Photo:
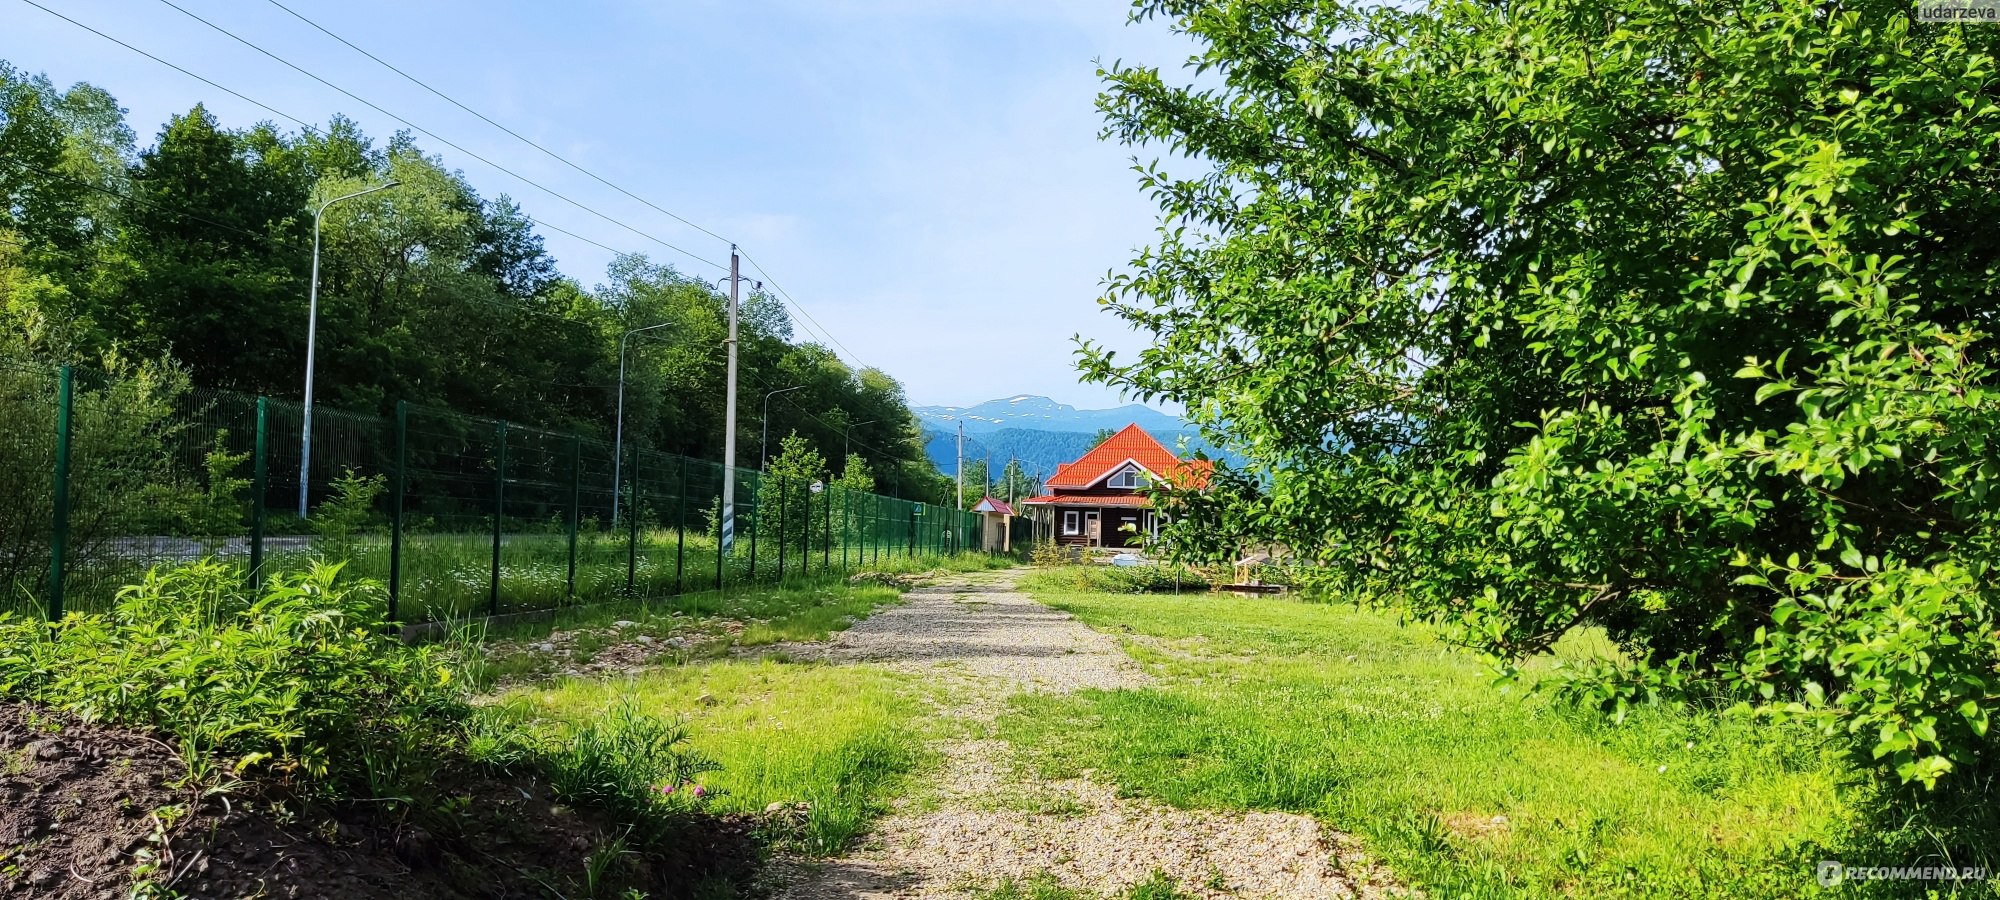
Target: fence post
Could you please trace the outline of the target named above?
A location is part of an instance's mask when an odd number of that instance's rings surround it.
[[[905,556],[914,556],[916,547],[917,520],[919,505],[914,503],[910,506],[908,525],[908,549]]]
[[[753,586],[756,582],[757,544],[757,532],[761,530],[761,505],[763,481],[760,472],[755,487],[748,492],[751,528],[749,530],[749,571],[748,580]]]
[[[784,581],[786,566],[786,544],[784,535],[787,525],[786,502],[787,492],[782,475],[778,476],[779,495],[780,529],[778,535],[778,581],[781,586]]]
[[[803,485],[802,498],[803,505],[802,518],[801,554],[800,552],[801,568],[800,573],[802,578],[809,576],[810,568],[810,550],[811,512],[813,495],[809,483]]]
[[[628,564],[626,592],[628,598],[636,593],[636,554],[638,534],[639,508],[639,464],[640,455],[637,441],[632,444],[630,460],[628,462],[630,499],[626,510],[628,529]]]
[[[833,490],[830,482],[823,494],[824,498],[823,524],[823,569],[831,571],[831,547],[833,539],[833,535],[831,530]]]
[[[490,584],[489,589],[489,615],[497,615],[499,608],[499,592],[501,572],[501,546],[503,523],[507,460],[507,422],[499,421],[496,426],[498,448],[497,452]]]
[[[566,597],[573,601],[575,597],[578,538],[580,519],[582,469],[581,464],[581,437],[572,436],[571,468],[572,472],[572,493],[568,526]]]
[[[405,522],[405,498],[407,490],[407,430],[408,402],[399,400],[396,405],[395,422],[395,451],[391,533],[389,587],[389,622],[399,622],[402,558]],[[263,419],[260,400],[260,424]],[[262,440],[262,430],[260,426],[260,447]]]
[[[265,501],[268,485],[268,401],[261,396],[256,399],[254,445],[251,525],[248,580],[250,589],[255,592],[259,582],[265,547]],[[393,617],[393,591],[391,597]]]
[[[70,515],[69,486],[74,390],[74,368],[67,365],[61,367],[59,377],[52,493],[53,506],[47,615],[51,621],[61,621],[63,610],[65,572],[64,567]]]
[[[843,570],[850,568],[849,557],[849,544],[851,540],[851,492],[843,489],[842,496],[842,527],[841,538],[843,566]]]
[[[686,505],[688,484],[688,459],[684,455],[681,459],[681,476],[677,498],[677,547],[675,589],[675,594],[679,595],[684,591],[683,576],[685,560]]]

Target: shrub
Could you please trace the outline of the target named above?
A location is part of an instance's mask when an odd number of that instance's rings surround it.
[[[1085,564],[1039,569],[1028,577],[1027,586],[1031,589],[1068,591],[1090,593],[1134,594],[1192,589],[1205,590],[1206,584],[1198,578],[1170,568],[1154,565],[1123,567]]]
[[[1247,534],[1338,570],[1354,592],[1397,601],[1508,666],[1543,652],[1577,625],[1601,626],[1632,662],[1582,673],[1575,689],[1615,711],[1654,697],[1725,697],[1763,719],[1807,721],[1847,741],[1884,784],[1981,789],[2000,767],[1989,722],[2000,706],[2000,487],[1995,237],[2000,195],[1964,167],[1988,165],[2000,144],[1991,34],[1913,25],[1905,5],[1533,0],[1504,4],[1318,4],[1294,0],[1140,1],[1136,16],[1168,18],[1196,44],[1202,78],[1176,86],[1156,67],[1110,66],[1103,106],[1111,134],[1206,162],[1200,177],[1148,168],[1141,176],[1169,227],[1107,286],[1106,307],[1152,339],[1136,356],[1085,346],[1085,377],[1143,397],[1176,402],[1248,466],[1166,500],[1175,548],[1215,563]]]
[[[206,560],[176,568],[155,570],[120,592],[108,613],[71,614],[53,628],[40,621],[0,615],[0,697],[42,704],[91,720],[159,729],[180,739],[185,748],[233,760],[237,771],[261,768],[313,790],[395,780],[401,766],[439,756],[457,743],[458,725],[469,713],[457,657],[445,647],[408,647],[384,631],[382,592],[370,582],[337,582],[340,565],[317,563],[304,572],[278,574],[252,592],[236,567]]]
[[[355,538],[366,531],[373,515],[375,502],[387,485],[382,475],[362,475],[353,468],[349,468],[332,482],[332,495],[318,507],[309,523],[316,536],[315,545],[320,552],[334,559],[347,559],[353,556]]]

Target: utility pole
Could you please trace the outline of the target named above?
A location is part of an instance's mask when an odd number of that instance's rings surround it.
[[[957,495],[957,509],[964,510],[963,474],[964,454],[964,432],[962,420],[958,424],[956,473]]]
[[[734,534],[734,502],[737,420],[736,411],[738,343],[738,307],[740,283],[740,259],[736,245],[732,244],[728,312],[725,417],[725,455],[723,473],[720,549],[726,555],[733,546]]]
[[[1007,481],[1008,491],[1008,502],[1011,506],[1015,500],[1015,459],[1011,455],[1006,469],[1003,473],[1003,479]]]

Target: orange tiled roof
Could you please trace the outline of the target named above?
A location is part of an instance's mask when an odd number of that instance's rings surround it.
[[[1151,498],[1143,494],[1118,494],[1084,495],[1055,493],[1038,496],[1022,501],[1023,505],[1073,506],[1088,507],[1121,507],[1144,508],[1151,506]]]
[[[1045,483],[1050,490],[1063,488],[1080,489],[1091,486],[1129,459],[1160,478],[1178,482],[1185,479],[1188,486],[1202,487],[1207,481],[1213,465],[1201,460],[1183,462],[1155,438],[1134,423],[1123,429],[1073,463],[1059,465],[1055,473]]]

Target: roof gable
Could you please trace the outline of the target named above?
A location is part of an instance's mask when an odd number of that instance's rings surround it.
[[[1136,464],[1155,478],[1169,477],[1182,468],[1182,462],[1154,437],[1133,422],[1074,462],[1063,466],[1046,482],[1048,488],[1088,488],[1129,463]]]

